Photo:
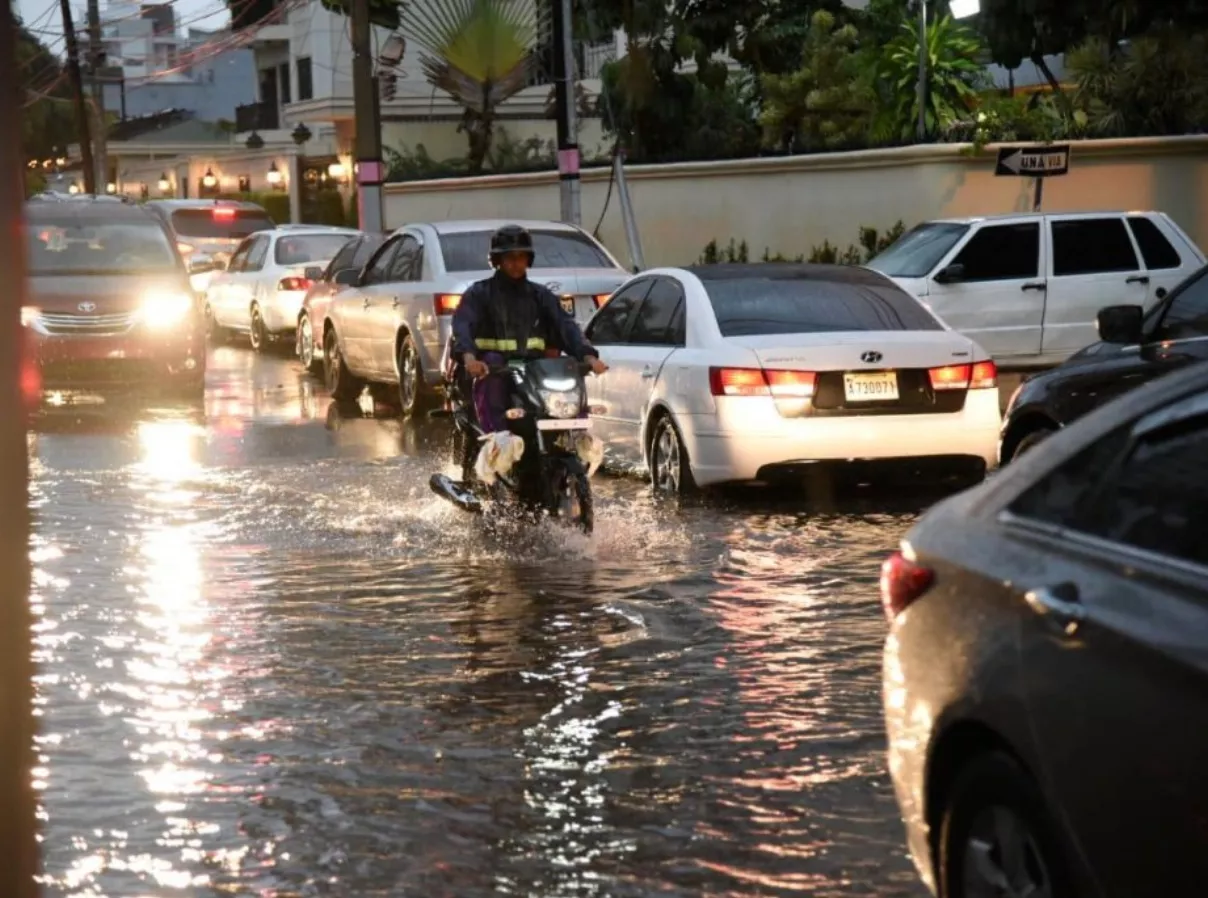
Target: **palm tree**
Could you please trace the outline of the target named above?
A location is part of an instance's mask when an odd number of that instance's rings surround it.
[[[469,141],[468,163],[470,174],[481,173],[492,144],[493,128],[499,106],[527,86],[530,63],[538,32],[537,0],[420,0],[409,7],[404,15],[403,29],[420,47],[420,66],[429,83],[451,95],[465,110],[459,130],[466,131]]]

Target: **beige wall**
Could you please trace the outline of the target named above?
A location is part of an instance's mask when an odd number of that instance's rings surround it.
[[[936,217],[998,214],[1031,210],[1032,179],[994,176],[996,150],[992,146],[974,157],[967,146],[944,145],[784,158],[634,167],[628,170],[628,180],[647,266],[686,264],[695,261],[708,241],[747,240],[752,258],[759,258],[766,248],[792,257],[828,240],[842,248],[856,241],[861,225],[885,229],[901,219],[907,226]],[[1070,174],[1045,182],[1044,210],[1153,209],[1167,212],[1202,246],[1208,246],[1208,137],[1188,137],[1076,142],[1072,148]],[[386,222],[391,228],[416,220],[500,217],[551,219],[560,215],[556,172],[387,185]],[[600,218],[608,188],[608,170],[583,173],[582,224],[590,231]],[[600,237],[623,261],[629,258],[615,189],[601,225]]]

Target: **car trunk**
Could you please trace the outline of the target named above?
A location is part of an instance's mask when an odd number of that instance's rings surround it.
[[[813,400],[806,416],[839,416],[868,414],[952,413],[962,410],[967,392],[965,388],[936,389],[931,369],[973,364],[974,343],[953,331],[931,331],[892,331],[728,337],[726,341],[752,350],[765,371],[811,372],[815,375]]]

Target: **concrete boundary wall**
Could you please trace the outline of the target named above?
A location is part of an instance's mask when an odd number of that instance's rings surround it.
[[[996,145],[977,150],[963,143],[815,155],[630,167],[627,172],[647,266],[694,263],[708,242],[747,241],[753,260],[766,250],[792,257],[828,240],[842,248],[856,242],[861,225],[885,230],[901,219],[908,227],[927,219],[1030,211],[1033,179],[994,177]],[[1048,180],[1044,192],[1044,211],[1155,210],[1167,212],[1202,246],[1208,246],[1208,135],[1072,142],[1070,174]],[[555,219],[560,215],[557,173],[551,172],[387,184],[386,223],[393,228],[409,222],[467,218]],[[599,237],[621,260],[629,260],[615,188],[608,202],[610,170],[584,170],[582,180],[583,226],[591,231],[600,220]]]

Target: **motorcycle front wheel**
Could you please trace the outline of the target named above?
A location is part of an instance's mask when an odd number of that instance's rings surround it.
[[[558,518],[577,527],[587,534],[592,534],[594,527],[594,508],[590,484],[585,472],[567,472],[563,474],[562,482],[556,496],[556,514]]]

